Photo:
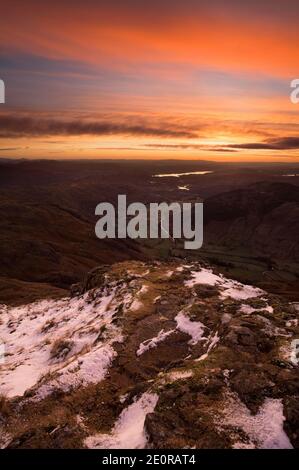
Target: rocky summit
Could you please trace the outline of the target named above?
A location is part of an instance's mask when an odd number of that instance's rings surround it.
[[[165,262],[128,261],[93,269],[82,283],[73,286],[69,297],[42,300],[19,306],[0,305],[0,338],[4,351],[0,375],[0,443],[3,448],[252,448],[286,448],[299,447],[299,374],[292,345],[294,340],[299,339],[298,305],[261,289],[229,279],[207,264],[175,259]]]

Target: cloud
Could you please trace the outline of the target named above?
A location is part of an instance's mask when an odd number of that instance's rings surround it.
[[[282,5],[281,0],[246,1],[228,0],[188,0],[183,2],[179,0],[153,0],[149,2],[134,0],[112,0],[111,2],[87,1],[77,1],[53,0],[50,7],[47,2],[38,2],[34,0],[27,0],[25,9],[23,0],[12,0],[1,5],[0,28],[0,38],[1,48],[11,56],[16,53],[30,53],[56,61],[82,61],[89,64],[104,64],[111,69],[124,70],[135,75],[143,64],[157,61],[162,64],[189,64],[216,69],[249,71],[267,73],[271,72],[276,77],[292,77],[294,72],[298,68],[297,37],[299,5],[297,0],[288,0],[287,5]],[[36,30],[42,27],[42,34],[36,34]],[[275,54],[269,54],[269,50],[274,50]]]
[[[21,117],[13,115],[2,115],[0,118],[0,137],[5,138],[33,137],[48,136],[68,136],[91,135],[95,136],[112,135],[154,136],[164,138],[196,138],[197,134],[193,131],[186,129],[185,127],[173,124],[169,125],[165,124],[158,126],[152,126],[141,123],[128,123],[99,120],[68,120],[68,121],[56,119],[42,119],[27,117]]]
[[[236,149],[228,148],[224,146],[214,146],[202,144],[191,144],[187,143],[171,144],[165,144],[161,143],[163,144],[144,144],[144,148],[156,150],[156,149],[163,150],[204,150],[218,152],[237,152],[238,150]]]
[[[0,148],[0,151],[11,151],[20,150],[24,148],[22,147],[8,147],[6,148]]]
[[[290,137],[276,138],[268,139],[261,142],[252,143],[236,144],[231,144],[226,146],[226,148],[237,149],[260,150],[294,150],[299,149],[299,137],[293,136],[288,136]]]

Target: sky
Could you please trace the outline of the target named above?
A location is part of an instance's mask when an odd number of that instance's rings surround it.
[[[299,0],[112,0],[108,1],[96,0],[72,1],[3,0],[1,4],[0,29],[0,78],[5,82],[5,104],[0,104],[0,157],[25,158],[170,158],[227,161],[299,161],[299,106],[290,101],[291,81],[299,77]]]

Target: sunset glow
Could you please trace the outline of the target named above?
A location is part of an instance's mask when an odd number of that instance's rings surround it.
[[[44,2],[12,0],[1,8],[0,27],[0,77],[6,84],[6,103],[0,106],[0,157],[33,158],[165,158],[251,161],[297,161],[299,154],[299,106],[290,102],[290,82],[299,76],[298,32],[299,4],[296,0],[282,1],[188,0],[184,2],[171,0],[145,2],[134,0],[105,2],[89,0],[82,2],[53,1],[50,6]]]

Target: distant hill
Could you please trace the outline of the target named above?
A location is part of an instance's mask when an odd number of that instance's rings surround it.
[[[286,260],[299,262],[299,246],[298,242],[299,226],[299,187],[288,183],[261,182],[236,190],[223,193],[206,199],[204,207],[205,213],[205,243],[210,243],[233,249],[245,247],[254,253]]]
[[[246,249],[248,257],[240,261],[247,268],[250,257],[259,256],[280,259],[293,263],[299,260],[298,242],[299,200],[298,178],[290,178],[294,184],[289,184],[283,174],[298,172],[294,165],[215,164],[210,162],[154,161],[14,161],[14,164],[1,160],[0,168],[0,302],[15,303],[28,299],[32,300],[46,296],[51,292],[56,296],[64,293],[72,284],[82,280],[86,272],[96,266],[126,260],[166,259],[167,255],[185,257],[191,252],[174,252],[167,242],[160,243],[140,243],[130,240],[99,240],[95,237],[94,228],[97,218],[93,212],[97,204],[106,201],[115,203],[119,194],[126,194],[129,202],[139,201],[143,203],[205,200],[204,219],[204,248],[212,246],[221,252],[215,264],[222,266],[217,261],[223,262],[223,249],[230,252]],[[210,170],[210,174],[155,178],[155,174],[192,172],[197,170]],[[196,258],[201,257],[204,250],[191,254]],[[238,278],[239,272],[228,273]],[[248,282],[246,276],[240,280]],[[257,280],[250,278],[250,283]]]

